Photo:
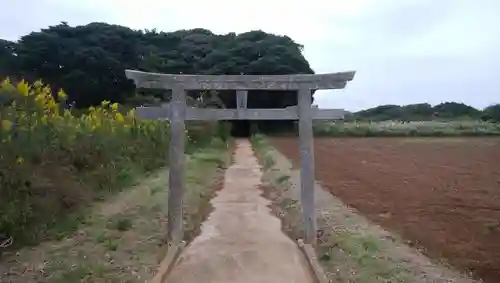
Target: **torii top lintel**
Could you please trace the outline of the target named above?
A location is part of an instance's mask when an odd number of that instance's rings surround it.
[[[311,90],[324,89],[343,89],[346,85],[347,81],[351,81],[354,77],[355,71],[342,72],[326,74],[305,74],[283,75],[194,75],[153,73],[134,70],[125,70],[127,78],[134,80],[135,84],[139,88],[173,89],[175,87],[180,87],[186,90],[297,90],[302,88],[306,88]]]

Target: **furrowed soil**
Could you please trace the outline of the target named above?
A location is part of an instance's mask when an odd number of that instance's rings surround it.
[[[338,139],[328,138],[316,138],[314,144],[316,171],[316,178],[323,188],[331,193],[375,223],[399,235],[410,245],[432,258],[457,268],[487,282],[498,282],[500,275],[500,204],[500,139],[494,138],[345,138]],[[272,138],[271,143],[298,166],[300,158],[298,139],[292,138]]]

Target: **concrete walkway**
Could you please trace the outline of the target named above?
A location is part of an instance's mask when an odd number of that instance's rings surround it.
[[[268,206],[271,203],[260,195],[261,174],[260,167],[248,140],[238,140],[233,164],[226,171],[224,187],[211,202],[215,209],[201,227],[201,234],[182,252],[175,266],[166,279],[167,283],[197,283],[201,282],[226,283],[314,283],[306,261],[302,253],[294,242],[282,233],[280,220],[274,216]]]

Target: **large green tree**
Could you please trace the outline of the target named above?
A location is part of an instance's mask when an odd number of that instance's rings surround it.
[[[134,31],[124,27],[112,25],[97,23],[76,27],[70,27],[65,22],[38,32],[34,32],[21,38],[15,47],[18,61],[18,73],[31,80],[41,78],[54,87],[62,87],[69,93],[71,102],[75,102],[77,106],[86,106],[98,103],[103,100],[122,101],[131,93],[133,86],[124,76],[123,68],[135,67],[139,59],[140,33]]]
[[[16,43],[0,42],[0,75],[18,74],[30,80],[41,78],[54,87],[61,87],[68,91],[70,101],[81,107],[97,104],[103,100],[108,100],[125,103],[130,102],[141,103],[165,98],[164,91],[144,91],[136,92],[133,83],[125,78],[124,69],[131,69],[178,74],[273,74],[314,73],[301,53],[302,47],[288,37],[269,34],[262,31],[253,31],[237,35],[233,33],[218,36],[204,29],[181,30],[167,33],[154,30],[139,31],[116,25],[97,23],[73,27],[64,22],[24,36]],[[250,95],[249,107],[283,107],[296,104],[296,96],[286,92],[266,92],[261,95]],[[223,91],[220,95],[227,108],[235,105],[234,93]],[[201,94],[194,92],[189,94],[195,98]]]
[[[14,75],[13,72],[16,68],[14,65],[16,62],[16,58],[14,54],[14,49],[16,45],[14,42],[11,42],[6,40],[0,39],[0,77],[6,76],[10,76]]]

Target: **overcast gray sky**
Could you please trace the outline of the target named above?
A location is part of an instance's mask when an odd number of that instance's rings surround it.
[[[64,21],[72,25],[79,25],[97,21],[123,25],[136,29],[153,29],[168,31],[201,27],[217,33],[234,32],[238,33],[259,29],[272,33],[287,35],[305,46],[304,54],[316,73],[357,70],[356,78],[344,90],[316,92],[316,102],[323,108],[331,107],[357,110],[383,104],[406,104],[424,102],[435,104],[447,101],[463,102],[481,108],[494,103],[500,103],[500,0],[327,0],[287,1],[257,0],[241,1],[219,0],[204,1],[188,0],[176,1],[156,0],[5,0],[1,7],[6,11],[0,18],[0,38],[15,40],[28,33]]]

